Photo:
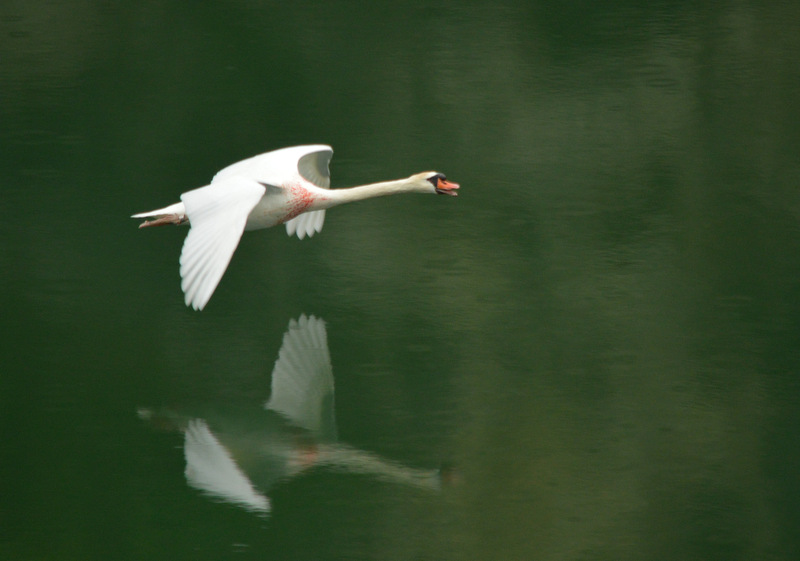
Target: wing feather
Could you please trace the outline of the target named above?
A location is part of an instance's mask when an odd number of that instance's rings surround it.
[[[249,214],[265,193],[265,188],[255,181],[239,176],[234,176],[201,188],[186,192],[181,196],[191,227],[184,243],[180,259],[180,271],[186,304],[197,310],[202,310],[208,302],[221,279],[237,247]]]
[[[212,183],[222,181],[234,176],[242,176],[250,178],[258,182],[279,185],[286,181],[296,177],[298,173],[307,180],[320,187],[329,188],[330,180],[328,165],[333,153],[332,147],[325,145],[304,145],[279,149],[252,157],[232,164],[221,170],[213,177]]]
[[[306,236],[311,237],[316,233],[320,232],[324,223],[325,213],[325,209],[312,211],[301,214],[286,222],[286,229],[289,236],[296,234],[301,241]]]
[[[313,150],[300,157],[297,163],[297,169],[301,176],[315,185],[326,189],[330,188],[330,179],[329,164],[333,154],[333,150],[329,146],[317,145],[317,146],[308,147]]]

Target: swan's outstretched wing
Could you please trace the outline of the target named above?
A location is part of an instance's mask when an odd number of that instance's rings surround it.
[[[252,157],[232,164],[219,171],[212,179],[212,184],[236,176],[241,176],[249,178],[261,183],[280,185],[297,178],[298,174],[315,185],[324,188],[330,188],[330,176],[328,168],[333,152],[332,147],[325,145],[306,145],[279,149]]]
[[[309,430],[319,438],[335,441],[336,431],[333,403],[334,385],[325,325],[321,319],[302,315],[297,321],[291,320],[273,370],[271,395],[264,407],[284,415],[294,425]]]
[[[303,213],[290,220],[285,223],[287,233],[290,237],[295,234],[302,240],[306,236],[312,237],[314,233],[320,232],[324,223],[325,213],[325,209],[313,211]]]
[[[329,164],[333,154],[332,148],[324,145],[301,147],[302,148],[308,148],[307,152],[298,159],[297,164],[297,169],[300,175],[308,181],[319,187],[329,189],[330,187],[330,179]]]
[[[232,177],[185,193],[181,196],[191,227],[183,246],[180,259],[180,272],[186,304],[197,310],[202,310],[209,300],[225,271],[239,242],[249,214],[265,194],[265,187],[254,180],[239,176]]]
[[[206,422],[201,419],[190,420],[185,433],[184,451],[186,462],[185,476],[190,485],[206,493],[243,506],[250,510],[266,513],[270,511],[270,503],[268,498],[256,491],[252,483],[237,465],[230,453],[219,441],[210,430]]]

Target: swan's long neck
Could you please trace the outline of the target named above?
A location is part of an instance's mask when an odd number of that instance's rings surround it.
[[[327,190],[320,198],[318,202],[321,207],[326,208],[346,203],[372,198],[402,193],[416,192],[420,192],[420,188],[408,178],[382,182],[348,188]]]

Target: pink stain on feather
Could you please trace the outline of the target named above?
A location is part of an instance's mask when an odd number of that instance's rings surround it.
[[[315,199],[314,195],[299,183],[295,184],[287,185],[290,193],[290,198],[288,212],[283,221],[285,222],[294,218],[308,209],[313,203]]]

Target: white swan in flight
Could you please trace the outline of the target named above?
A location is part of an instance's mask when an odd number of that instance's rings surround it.
[[[142,223],[139,227],[189,223],[191,227],[183,246],[180,259],[180,272],[186,305],[201,311],[208,302],[221,279],[235,251],[244,230],[262,229],[285,223],[288,235],[296,235],[301,239],[321,230],[327,208],[354,201],[399,193],[423,193],[455,195],[459,185],[448,181],[443,173],[424,172],[402,179],[343,189],[330,190],[329,163],[334,150],[328,145],[308,145],[279,149],[232,164],[217,173],[209,185],[183,193],[180,202],[161,209],[135,214],[132,218],[153,218]]]

